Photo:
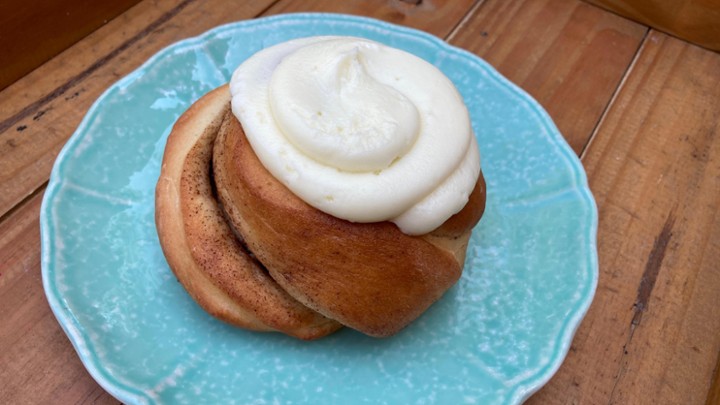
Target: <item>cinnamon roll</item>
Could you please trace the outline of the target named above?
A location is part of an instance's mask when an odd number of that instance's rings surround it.
[[[480,156],[465,104],[452,83],[432,65],[408,53],[363,39],[347,37],[311,37],[283,43],[257,53],[238,68],[230,83],[201,97],[178,121],[169,136],[156,193],[156,221],[163,250],[173,271],[194,299],[211,314],[236,325],[258,331],[280,331],[306,340],[323,336],[344,325],[372,336],[390,336],[410,324],[460,278],[470,233],[485,211],[485,184],[480,168]]]

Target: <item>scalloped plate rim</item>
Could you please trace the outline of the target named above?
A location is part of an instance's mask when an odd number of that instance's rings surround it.
[[[591,305],[598,283],[598,267],[597,240],[598,218],[597,206],[588,185],[587,176],[579,159],[572,150],[547,113],[532,96],[503,76],[493,67],[474,54],[450,44],[431,34],[416,29],[398,25],[367,17],[335,13],[311,13],[289,13],[249,20],[243,20],[220,25],[199,35],[181,40],[164,47],[123,78],[112,84],[96,99],[56,158],[42,202],[40,214],[41,248],[41,270],[43,287],[52,312],[68,337],[85,367],[96,382],[117,399],[126,403],[152,403],[152,398],[143,391],[119,381],[107,372],[97,357],[88,337],[82,332],[83,327],[64,303],[55,283],[54,245],[50,241],[56,234],[53,222],[53,201],[63,180],[60,171],[69,154],[86,134],[87,127],[96,111],[112,91],[144,74],[157,61],[181,48],[203,44],[209,38],[242,25],[260,25],[282,20],[330,20],[375,26],[391,31],[421,38],[432,43],[436,47],[458,55],[470,63],[477,64],[495,80],[520,96],[538,116],[553,144],[557,147],[574,176],[574,188],[589,207],[589,223],[587,228],[590,254],[587,258],[589,274],[589,292],[574,310],[574,316],[568,318],[562,326],[563,332],[555,345],[554,356],[544,370],[518,382],[511,392],[512,403],[522,403],[549,381],[564,361],[576,331]]]

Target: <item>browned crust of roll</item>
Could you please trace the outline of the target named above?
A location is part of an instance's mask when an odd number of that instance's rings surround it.
[[[229,92],[227,86],[222,86],[203,97],[178,119],[168,139],[159,180],[156,189],[156,224],[163,251],[173,272],[196,302],[213,316],[241,327],[258,331],[280,331],[302,339],[315,339],[336,331],[341,325],[302,305],[283,290],[245,249],[226,222],[213,194],[211,176],[211,163],[213,143],[229,107]]]
[[[321,212],[302,201],[271,175],[263,166],[251,148],[237,119],[228,112],[216,141],[213,160],[219,197],[232,224],[242,236],[248,247],[266,267],[274,279],[291,295],[307,306],[343,324],[372,336],[389,336],[399,331],[422,313],[459,279],[461,273],[466,249],[471,230],[481,217],[485,204],[485,185],[481,175],[467,205],[434,232],[420,237],[406,235],[390,222],[363,224],[346,221]]]

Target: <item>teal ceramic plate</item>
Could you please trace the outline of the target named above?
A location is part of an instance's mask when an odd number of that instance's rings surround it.
[[[92,376],[115,397],[126,403],[395,403],[518,404],[549,380],[564,359],[575,331],[591,302],[597,280],[596,228],[598,215],[581,165],[541,106],[480,59],[425,33],[365,18],[325,14],[294,14],[229,24],[164,49],[127,77],[110,87],[94,104],[58,158],[51,176],[41,211],[43,281],[49,304]],[[316,342],[302,342],[281,335],[252,333],[230,327],[208,316],[190,298],[170,272],[159,246],[154,223],[154,189],[167,136],[175,119],[199,96],[227,81],[237,64],[259,49],[295,37],[329,34],[363,36],[407,50],[435,64],[455,82],[467,102],[481,149],[483,169],[488,183],[488,209],[472,236],[464,273],[458,284],[416,322],[392,338],[377,340],[347,329]]]

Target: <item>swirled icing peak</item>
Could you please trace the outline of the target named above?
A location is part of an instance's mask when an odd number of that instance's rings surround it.
[[[240,122],[253,149],[268,171],[308,204],[331,215],[354,222],[393,221],[406,234],[423,234],[431,231],[464,207],[476,183],[480,170],[479,153],[466,108],[456,88],[437,68],[412,54],[365,39],[350,37],[310,37],[287,42],[264,49],[245,61],[234,73],[230,84],[233,112]]]

